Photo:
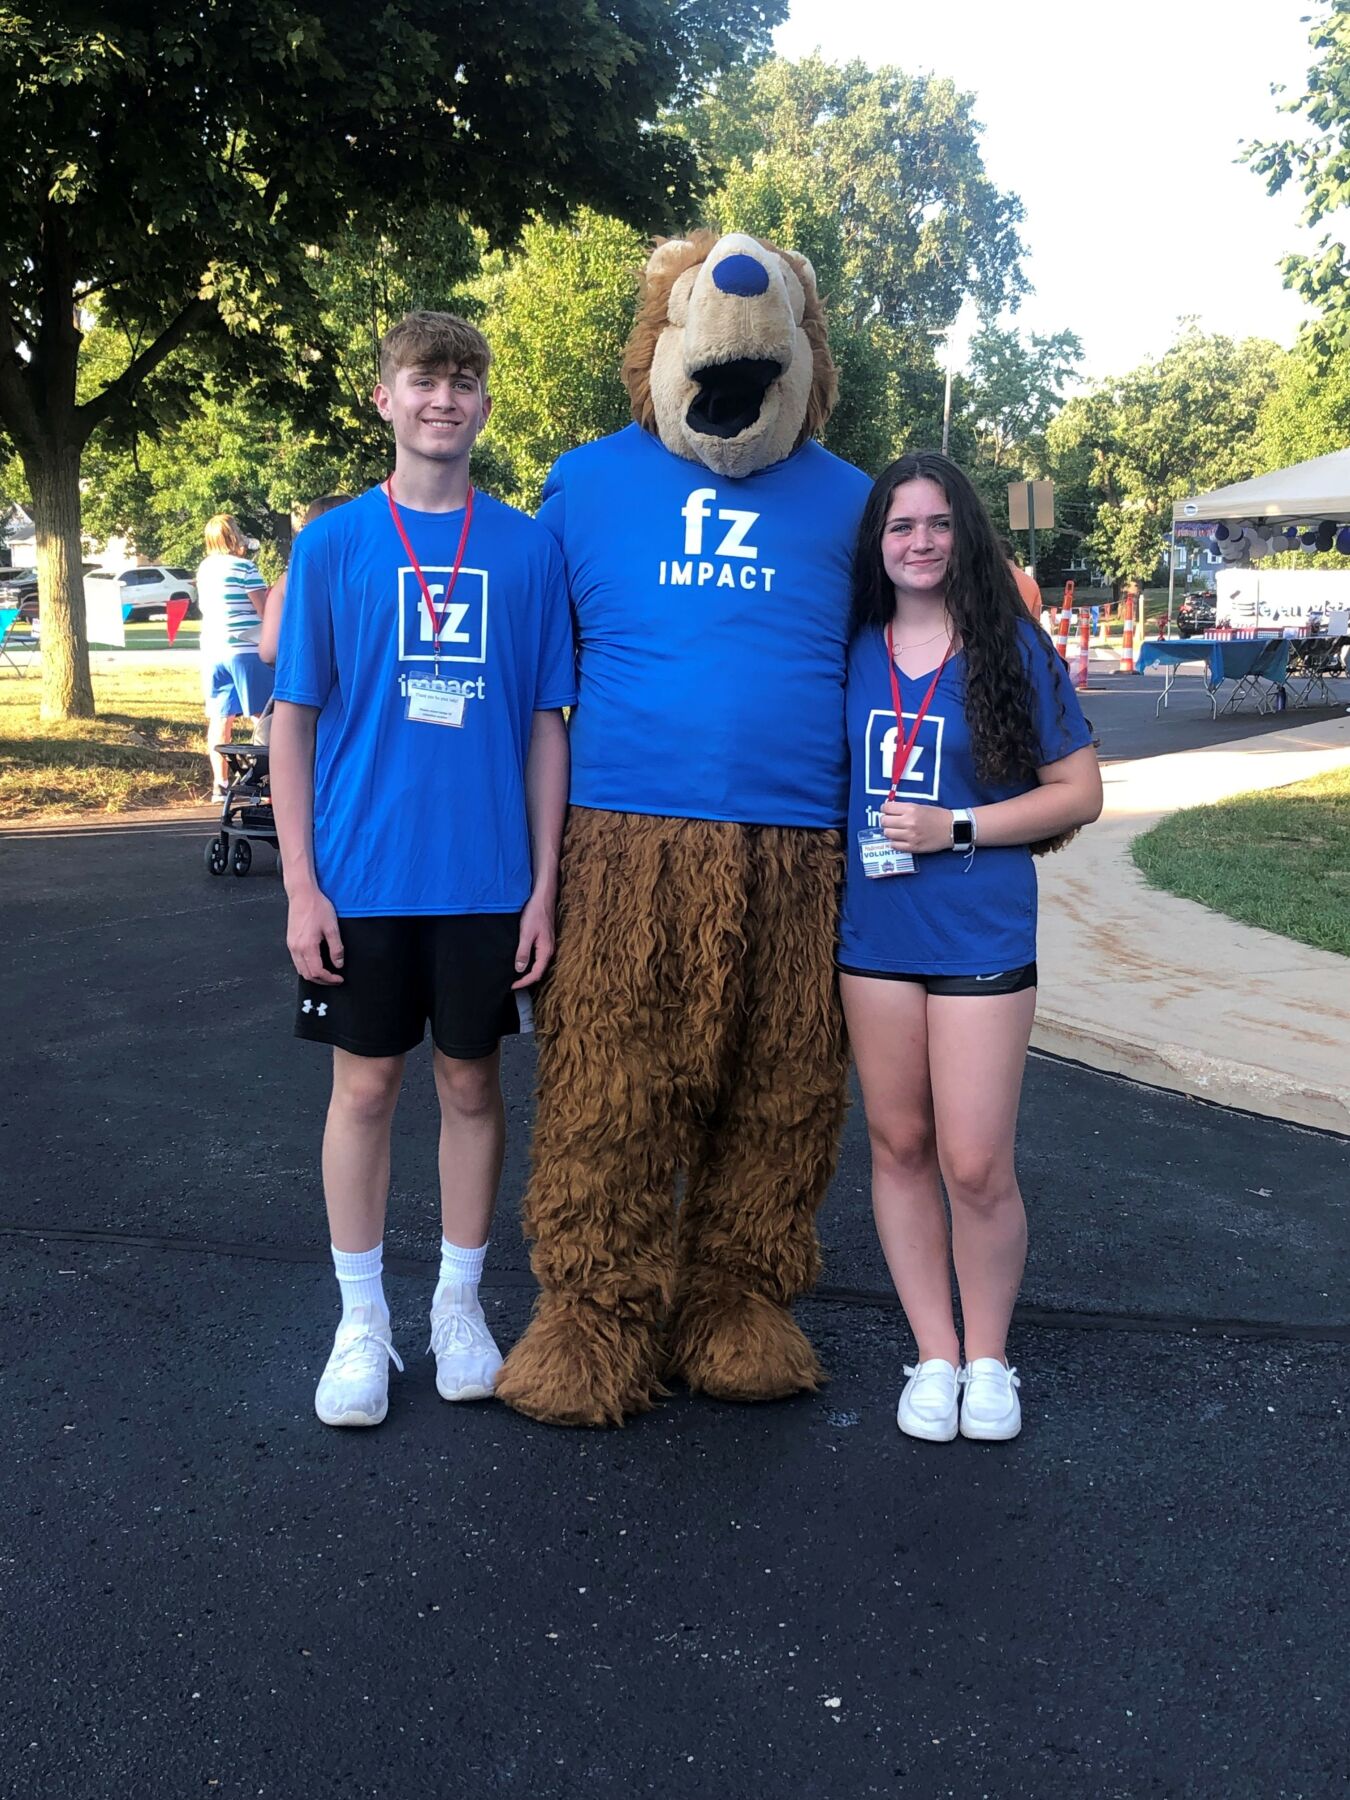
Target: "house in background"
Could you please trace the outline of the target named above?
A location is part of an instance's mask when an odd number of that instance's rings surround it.
[[[0,566],[27,570],[36,567],[36,538],[32,520],[21,507],[14,505],[0,519]]]

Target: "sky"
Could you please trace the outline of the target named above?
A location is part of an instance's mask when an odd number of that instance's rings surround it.
[[[1082,0],[792,0],[791,16],[774,37],[778,53],[797,59],[819,48],[826,58],[947,76],[976,96],[986,170],[1000,188],[1018,193],[1025,207],[1026,272],[1036,291],[1024,301],[1014,320],[1023,331],[1075,330],[1085,345],[1084,375],[1094,378],[1125,371],[1167,349],[1180,315],[1195,314],[1206,331],[1293,343],[1303,306],[1282,284],[1280,259],[1315,244],[1320,234],[1300,225],[1301,192],[1269,196],[1261,179],[1237,159],[1242,141],[1298,135],[1305,127],[1279,112],[1280,103],[1302,92],[1311,58],[1306,20],[1317,0],[1133,0],[1101,7]]]

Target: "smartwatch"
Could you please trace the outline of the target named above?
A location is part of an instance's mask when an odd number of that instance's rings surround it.
[[[968,853],[974,850],[976,842],[976,829],[972,812],[968,809],[954,809],[952,816],[951,834],[952,840],[951,847],[954,852]]]

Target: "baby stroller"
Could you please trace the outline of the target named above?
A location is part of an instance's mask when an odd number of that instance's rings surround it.
[[[238,878],[248,874],[253,859],[252,844],[261,840],[277,851],[278,845],[270,791],[269,750],[265,743],[225,743],[217,748],[225,759],[230,781],[223,799],[219,830],[204,846],[205,867],[214,876],[224,875],[229,868]]]

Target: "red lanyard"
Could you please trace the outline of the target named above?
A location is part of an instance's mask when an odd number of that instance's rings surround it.
[[[465,514],[450,578],[445,594],[445,610],[439,617],[420,564],[411,544],[398,511],[393,491],[392,474],[386,481],[386,493],[393,521],[418,581],[431,623],[435,658],[439,666],[440,635],[449,616],[449,608],[463,559],[473,515],[474,493],[472,485],[468,487],[465,506]]]
[[[952,639],[948,640],[943,656],[914,719],[912,730],[907,735],[903,731],[903,715],[895,659],[892,624],[888,623],[885,631],[890,681],[897,726],[898,743],[888,801],[893,801],[915,745],[920,729],[952,651]]]

